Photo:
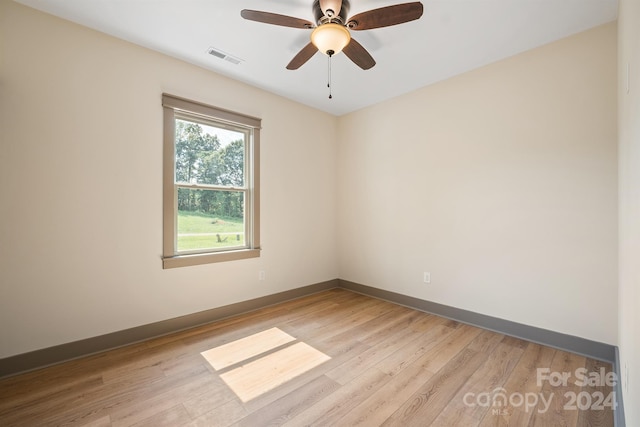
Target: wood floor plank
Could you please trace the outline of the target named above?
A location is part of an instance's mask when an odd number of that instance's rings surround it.
[[[239,401],[240,400],[231,400],[222,405],[214,408],[188,423],[182,427],[226,427],[231,425],[243,418],[249,413]]]
[[[343,352],[343,348],[353,345],[354,341],[361,343],[363,347],[369,348],[370,344],[363,344],[364,337],[369,337],[381,328],[387,329],[391,335],[394,331],[400,331],[404,329],[403,325],[405,317],[411,316],[411,312],[403,312],[395,316],[388,317],[383,314],[357,326],[355,329],[347,329],[340,333],[332,335],[319,337],[312,333],[297,331],[299,337],[303,337],[305,341],[329,355],[339,354]],[[387,326],[380,326],[380,323],[385,323]]]
[[[324,340],[347,331],[356,329],[379,315],[379,311],[385,304],[383,301],[375,300],[365,301],[352,308],[337,310],[333,313],[330,319],[321,323],[320,326],[311,330],[307,329],[299,330],[298,334],[303,334],[313,333],[316,340]]]
[[[524,352],[503,387],[507,396],[511,396],[516,393],[526,396],[533,395],[538,395],[542,387],[537,380],[537,367],[549,367],[557,350],[551,348],[532,343],[529,343],[524,350]],[[504,409],[495,413],[487,412],[479,425],[482,427],[497,426],[503,427],[510,426],[527,426],[535,408],[530,408],[525,404],[520,404],[514,405],[508,402]]]
[[[234,424],[235,427],[247,427],[277,425],[281,425],[302,412],[308,407],[328,396],[340,388],[340,384],[326,376],[322,375],[307,383],[288,394],[273,402],[273,404],[260,408]]]
[[[390,334],[385,335],[387,339],[381,340],[358,356],[335,368],[327,373],[327,375],[342,384],[346,384],[353,379],[359,376],[364,372],[396,352],[400,348],[420,338],[422,334],[410,328],[405,327],[403,330]],[[427,317],[420,317],[420,321],[427,323],[431,322],[431,318]],[[369,342],[370,345],[374,343]]]
[[[382,424],[387,426],[400,425],[406,426],[415,425],[430,425],[452,400],[467,380],[486,360],[491,351],[497,346],[502,337],[492,332],[483,331],[467,346],[455,356],[427,382],[422,386]],[[481,352],[473,348],[480,348],[486,351]]]
[[[191,418],[182,404],[179,404],[157,413],[141,421],[135,423],[130,426],[134,427],[173,427],[185,424],[191,422]]]
[[[444,337],[444,339],[433,347],[422,356],[417,359],[417,362],[421,364],[423,368],[432,372],[437,372],[452,360],[455,356],[465,349],[467,345],[475,339],[481,334],[482,330],[465,325],[463,325]]]
[[[391,336],[408,332],[421,333],[440,322],[440,318],[413,310],[414,311],[406,311],[389,319],[384,315],[378,317],[386,324],[382,327],[375,328],[371,331],[365,330],[362,334],[358,331],[357,336],[360,341],[370,346],[375,346],[386,340]]]
[[[316,341],[320,340],[327,343],[331,343],[335,340],[339,341],[345,338],[352,339],[356,336],[359,341],[369,345],[375,345],[377,341],[383,339],[395,331],[400,331],[406,328],[406,324],[411,322],[411,318],[416,319],[420,317],[416,315],[416,310],[410,310],[404,307],[397,306],[391,308],[363,323],[357,325],[357,331],[349,329],[337,334],[319,339],[310,335],[310,339]]]
[[[212,383],[204,389],[202,393],[198,394],[193,393],[185,398],[182,403],[189,414],[194,419],[195,419],[232,401],[239,401],[238,397],[233,392],[228,386],[221,381]]]
[[[387,357],[376,364],[376,368],[392,376],[397,374],[400,371],[428,352],[445,339],[448,335],[452,333],[454,329],[438,324],[437,324],[420,336],[420,339],[416,339],[399,348],[392,354]]]
[[[399,368],[391,369],[392,379],[377,390],[368,398],[347,413],[341,422],[345,425],[375,426],[380,425],[386,420],[410,397],[434,375],[434,371],[437,371],[447,364],[451,358],[465,347],[480,333],[479,329],[464,325],[457,329],[453,329],[446,335],[441,338],[435,346],[414,361],[409,363],[398,362]]]
[[[0,393],[1,398],[0,419],[7,423],[20,419],[22,412],[32,413],[38,416],[57,410],[61,402],[74,399],[77,394],[86,392],[92,390],[100,390],[104,383],[99,373],[86,377],[82,380],[73,381],[69,383],[62,381],[59,386],[54,382],[43,381],[37,382],[32,385],[27,382],[24,384],[18,383],[13,387],[6,386]]]
[[[533,412],[529,425],[534,427],[549,426],[577,426],[578,410],[565,410],[565,406],[568,402],[568,398],[567,393],[577,393],[581,390],[575,383],[574,372],[579,368],[585,365],[586,362],[585,357],[566,352],[556,351],[550,367],[550,373],[556,373],[568,375],[567,381],[557,385],[550,381],[544,381],[540,392],[547,400],[541,399]],[[551,402],[547,406],[545,402]]]
[[[485,406],[483,401],[479,401],[479,396],[487,395],[492,396],[502,391],[504,385],[524,351],[520,346],[513,346],[510,338],[504,337],[494,350],[490,352],[484,364],[473,373],[446,407],[442,411],[434,421],[432,426],[445,427],[460,425],[471,426],[476,426],[480,423],[487,413],[497,409],[503,409],[503,407]]]
[[[102,379],[104,384],[119,383],[129,383],[133,384],[141,382],[147,382],[163,378],[165,377],[165,373],[159,363],[150,362],[137,362],[129,364],[125,366],[120,366],[115,369],[107,369],[102,372]]]
[[[95,420],[82,425],[82,427],[111,427],[111,421],[109,416],[107,415],[108,416],[101,417]]]
[[[434,373],[425,368],[420,359],[415,362],[410,364],[378,389],[362,402],[344,414],[338,425],[351,426],[379,426],[393,414],[399,407],[434,375]],[[319,424],[313,423],[311,425],[322,427],[322,423]]]
[[[366,399],[378,389],[391,380],[391,377],[383,372],[374,368],[368,370],[358,377],[352,380],[338,389],[333,393],[315,404],[311,405],[302,412],[282,425],[291,427],[298,426],[336,426],[342,423],[344,415]]]
[[[586,393],[583,398],[609,392],[611,388],[572,382],[561,386],[538,381],[538,370],[575,373],[577,367],[589,372],[611,371],[611,365],[485,330],[342,289],[332,289],[155,339],[10,378],[0,379],[0,426],[52,426],[119,427],[130,426],[255,426],[259,425],[316,426],[482,426],[613,426],[613,410],[567,410],[564,393]],[[541,403],[531,409],[510,403],[497,413],[487,406],[467,405],[463,398],[469,393],[492,392],[503,387],[506,394],[554,396],[553,406],[540,413]],[[262,384],[246,403],[224,380],[229,373],[253,363],[263,367],[240,377],[245,384],[260,384],[272,375],[276,386]],[[318,366],[302,369],[303,356],[280,358],[271,356],[296,345],[328,356]],[[213,367],[201,353],[216,355]],[[294,374],[276,378],[297,366],[301,367]]]
[[[170,378],[159,384],[154,384],[152,389],[137,398],[120,404],[115,408],[110,410],[113,427],[126,427],[151,417],[156,414],[171,408],[177,403],[186,400],[187,396],[197,395],[202,393],[216,383],[216,379],[212,377],[207,369],[202,366],[190,372],[188,376],[182,376],[176,379]]]
[[[581,393],[587,393],[589,399],[581,400],[580,404],[587,404],[592,410],[582,410],[578,412],[577,426],[599,427],[608,425],[609,420],[613,418],[613,410],[617,404],[615,392],[611,384],[607,379],[607,375],[611,374],[611,369],[610,365],[601,361],[591,359],[587,359],[585,366],[586,374],[594,374],[591,381],[581,389]],[[617,380],[613,375],[613,381]]]

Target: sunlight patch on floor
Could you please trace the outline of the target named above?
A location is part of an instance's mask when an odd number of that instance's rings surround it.
[[[297,342],[293,343],[296,339],[277,328],[273,328],[209,350],[201,353],[214,369],[219,370],[247,361],[248,362],[220,374],[220,378],[230,387],[243,402],[247,402],[269,391],[331,359],[330,357],[303,342]],[[275,351],[270,351],[284,345],[288,346]],[[256,357],[265,353],[263,357]]]
[[[219,370],[238,363],[268,351],[285,344],[296,340],[295,338],[277,328],[271,328],[271,329],[228,343],[201,353],[204,358],[208,361],[215,370]]]

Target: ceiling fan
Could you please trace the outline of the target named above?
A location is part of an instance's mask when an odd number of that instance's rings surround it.
[[[286,68],[290,70],[298,69],[319,51],[331,57],[341,51],[358,66],[364,70],[372,68],[376,63],[374,59],[364,47],[351,37],[350,31],[360,31],[396,25],[419,19],[423,13],[423,5],[419,2],[403,3],[371,10],[347,18],[350,6],[349,0],[314,0],[313,9],[316,24],[306,20],[279,14],[245,9],[241,11],[241,16],[248,20],[281,26],[303,29],[313,29],[311,40],[290,62]]]

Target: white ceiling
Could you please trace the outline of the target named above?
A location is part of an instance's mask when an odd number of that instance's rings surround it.
[[[239,12],[245,8],[287,15],[313,21],[312,0],[15,0],[21,3],[151,49],[155,50],[335,115],[341,115],[587,29],[615,20],[617,16],[617,0],[423,0],[424,14],[420,20],[385,28],[352,32],[352,36],[369,51],[378,64],[370,70],[364,72],[341,53],[332,60],[333,99],[328,100],[327,77],[327,57],[319,53],[298,70],[290,71],[284,68],[297,52],[309,42],[310,31],[258,23],[242,19]],[[350,16],[368,10],[411,0],[351,0]],[[209,55],[207,51],[210,46],[243,60],[239,65]]]

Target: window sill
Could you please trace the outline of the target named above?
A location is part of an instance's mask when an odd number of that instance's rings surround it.
[[[219,252],[219,253],[192,254],[188,255],[181,255],[163,258],[163,269],[175,268],[213,263],[230,261],[253,258],[256,258],[260,256],[260,249],[243,249],[243,250]]]

